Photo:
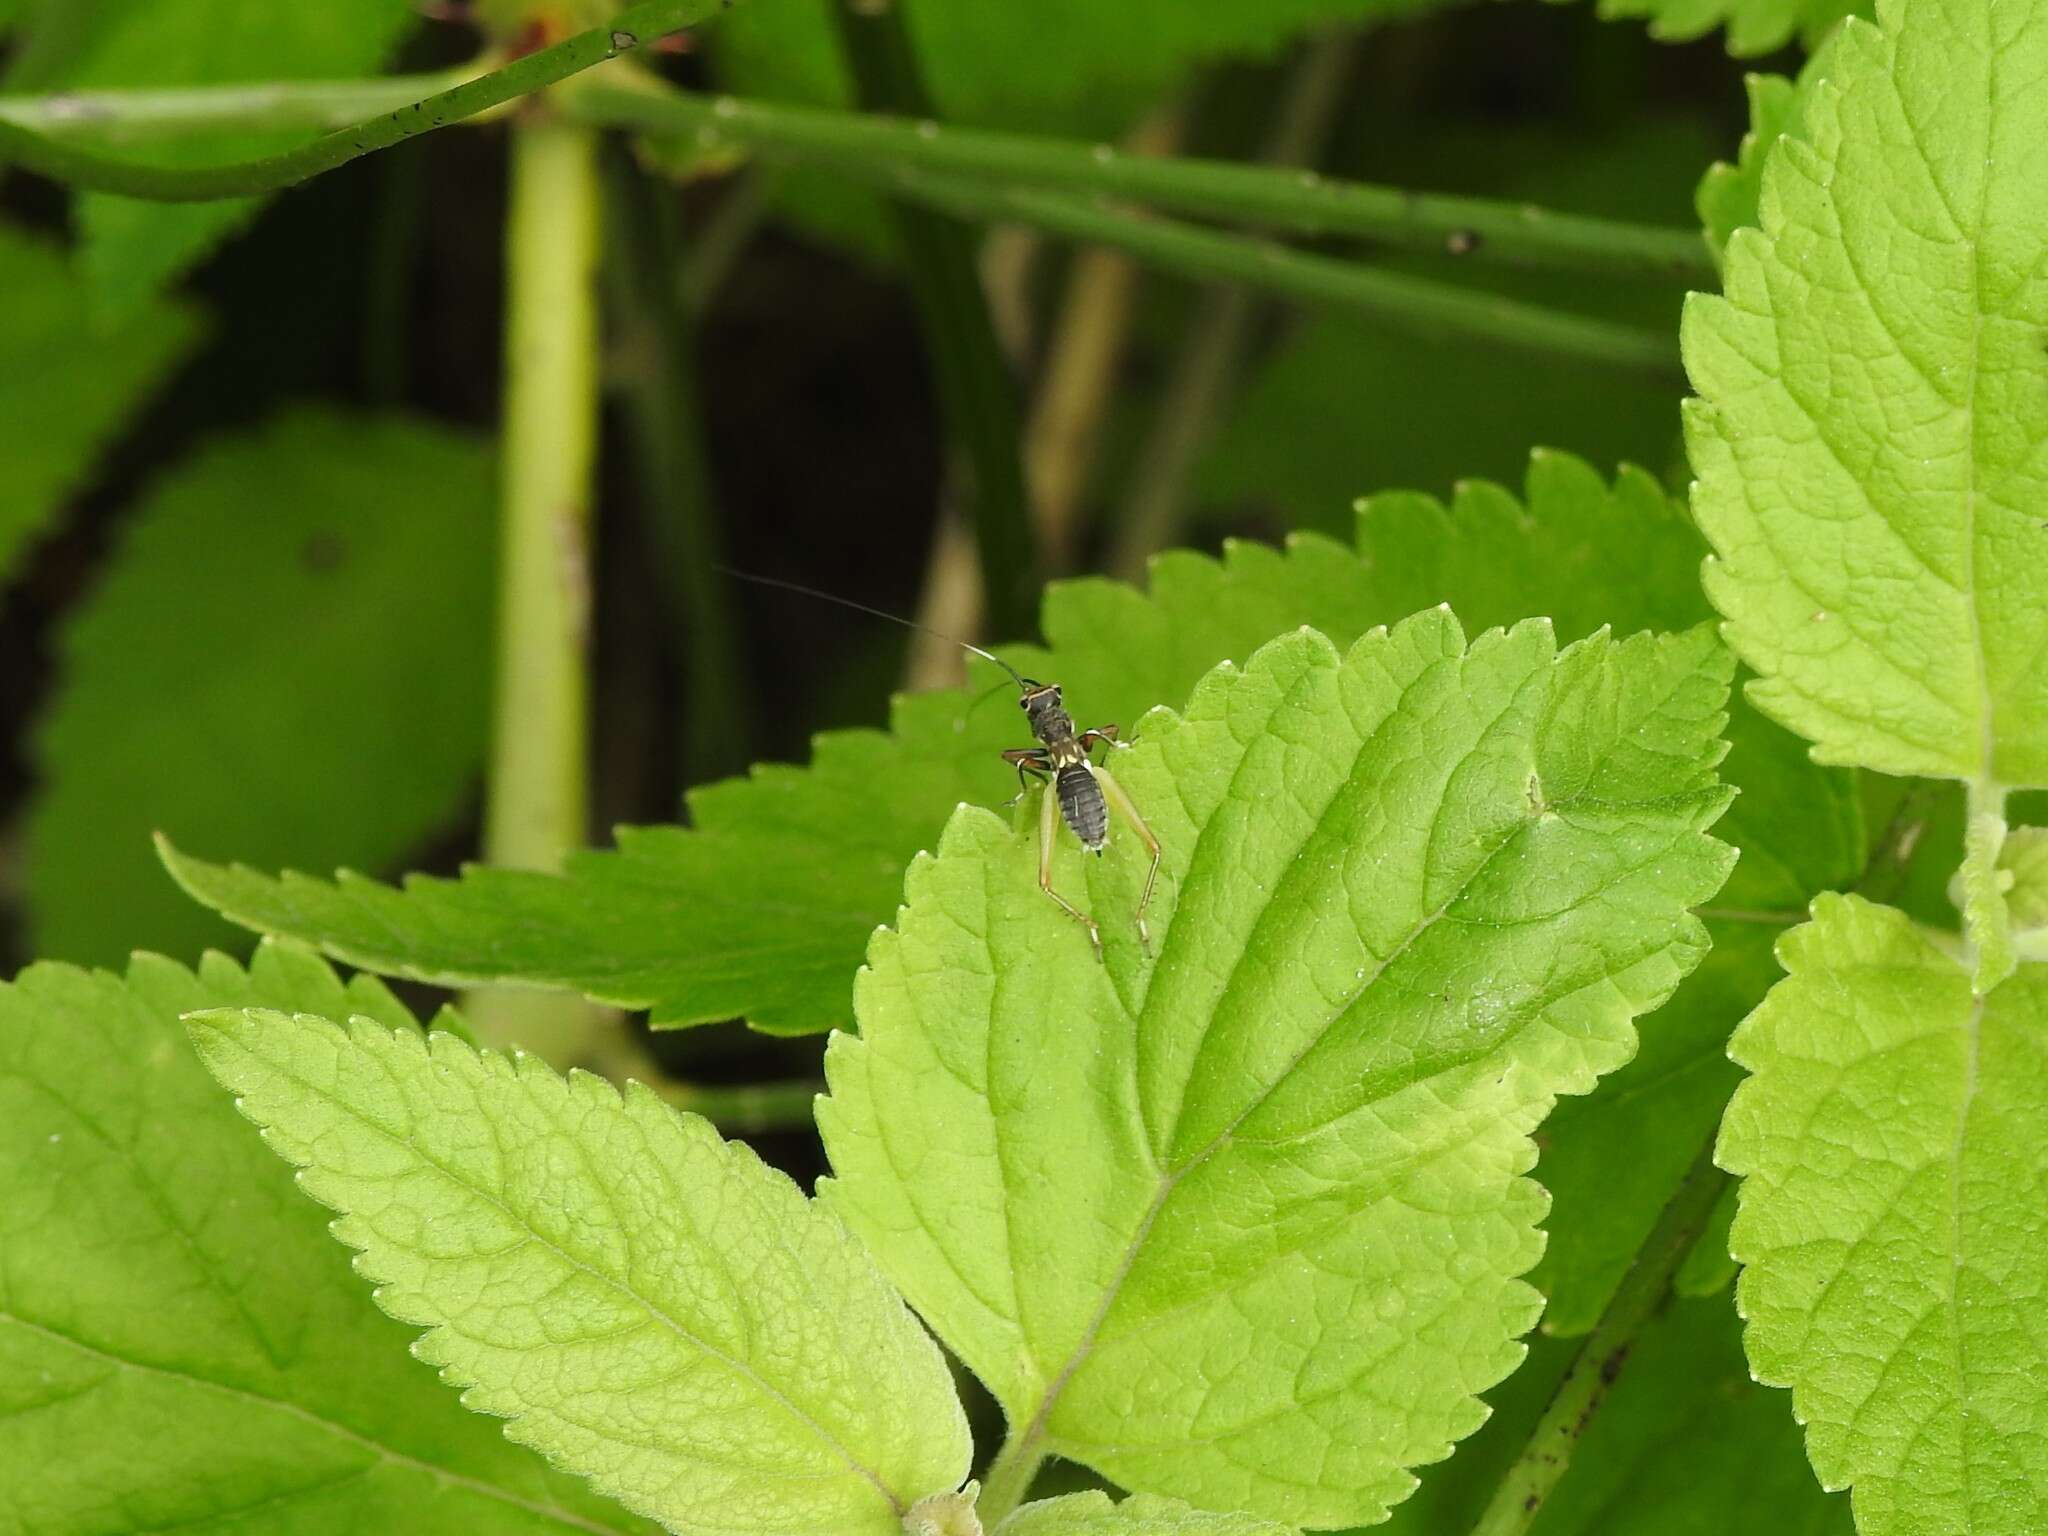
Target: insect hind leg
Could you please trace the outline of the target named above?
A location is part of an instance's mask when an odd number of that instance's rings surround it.
[[[1162,846],[1128,795],[1107,769],[1098,767],[1095,771],[1095,777],[1112,809],[1124,819],[1149,850],[1150,861],[1141,898],[1136,908],[1135,919],[1141,943],[1149,954],[1151,948],[1146,913],[1153,896],[1162,856]]]
[[[1052,863],[1059,824],[1058,798],[1049,784],[1042,794],[1042,806],[1040,819],[1039,886],[1060,908],[1087,930],[1098,964],[1104,959],[1099,929],[1094,919],[1061,896],[1052,886]]]

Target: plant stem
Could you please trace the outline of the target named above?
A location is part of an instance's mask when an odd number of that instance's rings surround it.
[[[985,1529],[994,1530],[1026,1497],[1047,1454],[1034,1436],[1020,1436],[1013,1430],[982,1479],[981,1493],[977,1503],[977,1512]]]
[[[12,100],[0,122],[0,165],[13,164],[65,184],[153,201],[206,201],[262,194],[295,185],[362,156],[489,111],[640,46],[643,42],[690,26],[721,10],[730,0],[643,0],[609,22],[451,88],[435,89],[443,77],[405,80],[408,95],[426,84],[429,95],[325,135],[290,151],[212,167],[188,168],[151,165],[103,155],[19,124],[23,100]],[[160,99],[167,93],[98,93],[103,115],[93,125],[102,128],[115,100]],[[51,102],[78,97],[40,99],[46,116]]]
[[[125,145],[229,131],[331,131],[397,111],[481,77],[492,67],[487,59],[476,65],[437,73],[337,81],[282,81],[185,87],[94,90],[0,98],[0,121],[45,134],[80,138],[97,145]]]
[[[1078,240],[1123,248],[1159,268],[1192,277],[1240,283],[1296,299],[1344,306],[1375,317],[1379,322],[1428,337],[1476,337],[1527,350],[1571,355],[1620,367],[1674,374],[1680,365],[1674,336],[1555,310],[1478,291],[1300,251],[1260,239],[1217,233],[1196,225],[1120,212],[1055,194],[980,186],[960,181],[918,176],[897,179],[902,190],[967,217],[1020,221]]]
[[[551,871],[588,836],[588,677],[592,488],[599,414],[597,268],[600,228],[597,134],[580,125],[541,115],[521,123],[513,136],[507,242],[505,386],[500,458],[502,519],[494,725],[485,804],[483,858],[493,865]],[[571,1064],[590,1025],[589,1011],[557,995],[487,991],[473,995],[478,1029],[500,1041],[511,1035],[559,1066]]]
[[[1666,1298],[1672,1278],[1711,1217],[1727,1178],[1713,1163],[1711,1138],[1672,1196],[1518,1456],[1473,1528],[1471,1536],[1518,1536],[1527,1530],[1567,1469],[1576,1446],[1625,1364],[1634,1337]]]
[[[1131,490],[1108,562],[1109,574],[1133,581],[1141,579],[1147,558],[1175,540],[1185,506],[1187,484],[1197,455],[1227,403],[1259,310],[1247,288],[1218,284],[1206,289],[1130,481]],[[1344,87],[1356,64],[1355,40],[1349,33],[1333,32],[1311,43],[1285,83],[1278,113],[1266,141],[1263,160],[1273,167],[1310,165],[1318,158],[1344,100]]]
[[[997,339],[975,261],[975,237],[967,228],[927,209],[897,202],[892,206],[951,438],[972,474],[963,494],[976,541],[987,615],[997,634],[1028,635],[1034,623],[1039,572],[1022,463],[1019,394]],[[867,108],[924,115],[931,108],[899,7],[890,0],[833,0],[832,10],[860,100]]]
[[[911,169],[989,184],[1017,185],[1109,196],[1174,212],[1318,236],[1354,236],[1395,247],[1527,266],[1716,282],[1716,271],[1703,239],[1693,230],[1641,225],[1560,212],[1509,201],[1417,192],[1238,162],[1134,155],[1107,146],[1040,136],[953,127],[931,122],[591,82],[576,88],[566,109],[588,121],[660,135],[729,142],[874,179]]]
[[[813,1124],[816,1098],[827,1090],[823,1081],[807,1080],[736,1085],[703,1085],[659,1078],[647,1085],[677,1109],[703,1116],[729,1136],[744,1136],[797,1129],[810,1129]]]
[[[716,574],[721,555],[697,390],[694,331],[679,291],[680,245],[672,193],[641,175],[622,153],[609,157],[606,180],[609,216],[604,265],[611,299],[615,383],[626,409],[631,440],[641,471],[643,520],[655,550],[658,583],[685,689],[679,757],[688,783],[700,783],[744,767],[750,753],[747,711],[739,680],[740,657],[725,585]]]
[[[1960,873],[1964,927],[1964,955],[1973,972],[1973,989],[1980,998],[2011,975],[2018,963],[2013,944],[2011,917],[2005,894],[2011,877],[1998,866],[2007,833],[2005,786],[1984,779],[1970,781],[1967,791],[1964,860]]]

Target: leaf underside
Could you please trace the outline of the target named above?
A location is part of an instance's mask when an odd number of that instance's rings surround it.
[[[196,1008],[259,1006],[371,1015],[408,1030],[412,1019],[379,983],[362,977],[344,987],[310,951],[272,943],[259,950],[247,971],[214,954],[194,974],[161,958],[137,956],[123,977],[40,963],[0,988],[0,1482],[0,1532],[159,1531],[345,1536],[401,1528],[409,1536],[615,1532],[640,1536],[654,1529],[505,1438],[406,1354],[409,1332],[379,1312],[315,1209],[207,1075],[187,1045],[178,1015]]]
[[[784,1536],[796,1530],[900,1536],[902,1514],[921,1497],[955,1486],[968,1470],[969,1434],[942,1356],[839,1222],[750,1152],[635,1084],[620,1092],[587,1073],[560,1078],[535,1057],[482,1054],[455,1038],[267,1011],[201,1014],[191,1024],[199,1053],[314,1197],[343,1213],[333,1228],[391,1316],[426,1330],[412,1346],[478,1412],[504,1418],[505,1433],[684,1536]]]
[[[1973,997],[1969,975],[1900,913],[1850,897],[1826,897],[1779,948],[1788,976],[1737,1033],[1730,1052],[1752,1075],[1738,1090],[1725,1118],[1718,1158],[1743,1180],[1730,1248],[1744,1267],[1738,1290],[1750,1361],[1760,1381],[1791,1388],[1813,1463],[1827,1487],[1852,1486],[1859,1529],[1872,1536],[2021,1536],[2048,1526],[2048,1337],[2041,1325],[2048,1312],[2048,1162],[2041,1157],[2041,1129],[2048,1124],[2048,967],[2028,964],[1984,998]]]
[[[1180,717],[1157,711],[1113,770],[1165,844],[1149,958],[1129,921],[1144,863],[1127,836],[1100,861],[1063,849],[1054,884],[1102,920],[1107,964],[1091,964],[1085,935],[1035,888],[1036,850],[996,816],[963,807],[931,856],[913,863],[897,928],[877,935],[855,993],[862,1035],[833,1038],[820,1120],[836,1175],[823,1189],[947,1344],[990,1386],[1017,1427],[1126,1486],[1314,1526],[1375,1520],[1484,1416],[1473,1395],[1514,1368],[1539,1301],[1520,1276],[1541,1252],[1530,1133],[1560,1093],[1582,1093],[1634,1052],[1633,1017],[1660,1002],[1704,952],[1704,931],[1687,913],[1726,878],[1730,852],[1704,834],[1727,800],[1713,779],[1729,661],[1706,631],[1617,643],[1599,635],[1560,654],[1540,621],[1466,642],[1450,613],[1437,609],[1363,638],[1343,657],[1321,635],[1302,630],[1205,679]]]
[[[1697,518],[1718,552],[1705,577],[1732,645],[1762,676],[1750,693],[1766,709],[1814,741],[1821,760],[2028,787],[2048,780],[2048,472],[2048,264],[2048,194],[2039,147],[2048,141],[2048,7],[2035,0],[1919,0],[1885,10],[1885,29],[1851,21],[1834,41],[1829,75],[1806,102],[1804,137],[1781,139],[1765,163],[1760,229],[1737,230],[1726,249],[1726,297],[1695,296],[1688,307],[1683,349],[1699,397],[1687,410]]]

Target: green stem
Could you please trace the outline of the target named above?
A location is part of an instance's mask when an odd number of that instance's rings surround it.
[[[1981,997],[2011,975],[2018,963],[2014,947],[2010,910],[2005,896],[2012,876],[2000,868],[2000,857],[2008,830],[2006,807],[2008,792],[2003,785],[1980,779],[1969,782],[1967,793],[1964,858],[1960,874],[1965,939],[1964,954],[1973,971],[1973,989]]]
[[[1130,481],[1131,489],[1108,562],[1108,573],[1129,581],[1141,581],[1148,558],[1174,541],[1186,507],[1186,490],[1198,454],[1227,406],[1260,309],[1250,288],[1218,284],[1205,290]],[[1341,31],[1313,40],[1287,78],[1262,158],[1269,167],[1311,166],[1319,157],[1343,102],[1357,59],[1355,36]]]
[[[616,380],[643,480],[640,500],[686,694],[679,753],[688,783],[700,783],[743,768],[749,758],[746,699],[738,681],[740,660],[725,583],[717,578],[721,557],[697,388],[694,332],[677,287],[681,243],[670,190],[638,173],[622,152],[609,158],[606,183],[610,216],[604,263],[611,300]]]
[[[1048,1454],[1036,1437],[1027,1433],[1021,1436],[1014,1434],[1007,1439],[983,1478],[976,1510],[985,1529],[992,1531],[1023,1502]]]
[[[295,185],[360,157],[491,110],[517,98],[535,93],[662,35],[688,27],[723,9],[730,0],[646,0],[621,12],[613,21],[517,60],[500,69],[327,134],[288,152],[212,167],[176,168],[116,159],[21,125],[12,114],[0,123],[0,165],[11,164],[74,186],[156,201],[205,201],[262,194]],[[424,82],[405,81],[409,94]],[[441,77],[425,77],[430,89]],[[110,93],[97,97],[104,109]]]
[[[599,415],[597,264],[600,239],[599,136],[585,127],[543,115],[521,123],[513,136],[507,238],[505,386],[501,440],[502,514],[495,714],[486,793],[483,857],[493,865],[550,871],[586,840],[588,816],[588,678],[592,489]],[[470,1012],[493,1044],[515,1040],[561,1067],[580,1058],[594,1021],[588,1009],[557,994],[489,991],[473,995]]]
[[[1071,140],[955,127],[908,119],[592,83],[576,89],[565,109],[587,121],[659,135],[730,142],[875,179],[901,170],[1113,197],[1173,212],[1320,236],[1355,236],[1390,246],[1528,266],[1670,278],[1712,285],[1718,278],[1707,248],[1697,232],[1575,215],[1508,201],[1425,193],[1329,178],[1309,172],[1202,159],[1142,156]]]
[[[399,110],[484,76],[492,66],[482,61],[477,66],[431,74],[336,81],[283,81],[173,88],[70,91],[34,96],[0,97],[0,122],[48,135],[81,138],[98,145],[123,145],[228,131],[332,131]]]
[[[1620,367],[1672,374],[1679,366],[1675,336],[1549,309],[1487,293],[1296,250],[1261,239],[1218,233],[1196,225],[1116,211],[1065,196],[919,176],[897,178],[903,191],[969,218],[1021,222],[1074,239],[1123,249],[1158,268],[1195,278],[1243,284],[1291,298],[1352,308],[1388,325],[1428,337],[1476,337],[1527,350],[1572,355]]]
[[[1027,636],[1035,627],[1039,569],[1022,459],[1019,394],[994,329],[975,258],[976,236],[967,228],[928,209],[898,202],[892,204],[911,285],[952,439],[972,475],[965,497],[976,543],[987,617],[993,634]],[[861,104],[869,109],[922,115],[932,110],[899,8],[889,0],[833,0],[832,10]]]
[[[1664,1301],[1675,1273],[1710,1219],[1727,1180],[1713,1162],[1711,1139],[1673,1194],[1517,1458],[1472,1530],[1472,1536],[1520,1536],[1532,1526],[1543,1504],[1566,1472],[1575,1448],[1624,1365],[1636,1334]]]
[[[816,1098],[826,1091],[824,1082],[808,1080],[739,1085],[706,1085],[666,1080],[656,1080],[647,1085],[674,1107],[704,1117],[729,1136],[748,1136],[786,1130],[808,1130],[813,1126]]]

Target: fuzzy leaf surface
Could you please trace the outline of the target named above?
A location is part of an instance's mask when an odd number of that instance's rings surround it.
[[[376,1309],[314,1207],[211,1081],[188,1045],[178,1016],[195,1008],[259,1006],[367,1015],[408,1030],[412,1019],[379,983],[362,977],[346,985],[306,950],[266,944],[246,970],[210,954],[195,974],[157,957],[137,956],[123,976],[40,963],[0,988],[0,1533],[172,1531],[228,1536],[262,1530],[324,1536],[402,1529],[410,1536],[616,1532],[639,1536],[653,1529],[503,1437],[407,1354],[408,1332]]]
[[[935,840],[956,803],[999,804],[1017,787],[997,753],[1027,738],[1016,712],[997,699],[971,707],[998,675],[984,667],[969,688],[898,698],[889,730],[821,734],[809,767],[768,766],[690,795],[691,828],[621,829],[615,850],[574,855],[562,877],[472,867],[458,881],[413,877],[400,890],[345,872],[335,883],[291,873],[278,877],[170,853],[171,870],[198,900],[249,927],[311,939],[339,957],[379,971],[450,984],[509,982],[567,986],[619,1007],[650,1008],[657,1026],[744,1017],[773,1033],[819,1032],[850,1018],[849,982],[874,928],[895,909],[904,864]],[[1220,562],[1185,552],[1161,557],[1146,592],[1097,578],[1052,585],[1043,610],[1048,648],[1004,651],[1026,673],[1060,680],[1081,723],[1121,722],[1128,732],[1150,707],[1181,702],[1206,671],[1304,623],[1346,645],[1369,628],[1447,600],[1476,628],[1544,614],[1570,639],[1609,623],[1618,631],[1683,628],[1710,616],[1695,581],[1701,541],[1651,477],[1626,468],[1611,484],[1571,456],[1543,453],[1532,459],[1523,496],[1481,481],[1464,484],[1453,502],[1394,492],[1363,503],[1353,547],[1309,535],[1275,548],[1233,543]],[[1863,852],[1854,787],[1847,775],[1813,768],[1795,737],[1738,706],[1727,778],[1768,791],[1743,795],[1726,828],[1746,853],[1724,901],[1791,910],[1855,872]]]
[[[249,81],[349,78],[373,72],[419,15],[406,0],[323,0],[310,4],[251,4],[238,0],[65,0],[32,8],[9,83],[13,88],[41,90],[221,85]],[[105,313],[125,316],[253,218],[259,199],[165,205],[88,192],[77,201],[84,259]],[[243,133],[151,144],[147,156],[158,163],[201,165],[240,159],[291,146],[293,135]]]
[[[920,1497],[956,1485],[968,1469],[968,1430],[941,1354],[838,1220],[751,1153],[633,1083],[621,1094],[588,1073],[561,1079],[535,1057],[480,1053],[450,1034],[419,1035],[360,1018],[345,1028],[320,1017],[250,1010],[200,1015],[191,1025],[201,1056],[315,1198],[343,1213],[333,1228],[391,1316],[425,1330],[412,1350],[462,1390],[465,1407],[505,1419],[505,1433],[683,1536],[784,1536],[793,1530],[900,1536],[902,1514]]]
[[[65,621],[58,686],[34,737],[42,781],[26,822],[27,910],[35,950],[57,958],[114,964],[138,945],[187,954],[238,936],[183,898],[152,856],[152,832],[203,842],[223,839],[273,860],[396,865],[462,812],[480,770],[488,705],[475,679],[488,674],[495,542],[491,462],[480,443],[419,422],[300,409],[247,436],[213,443],[146,494],[97,588]]]
[[[996,1536],[1298,1536],[1294,1529],[1246,1515],[1199,1511],[1177,1501],[1140,1494],[1117,1503],[1102,1492],[1088,1492],[1027,1504],[1017,1509],[997,1527]]]
[[[1760,675],[1755,700],[1813,741],[1821,760],[2026,787],[2048,783],[2048,449],[2048,264],[2048,191],[2039,147],[2048,140],[2048,5],[2038,0],[1922,0],[1883,7],[1883,28],[1852,21],[1834,41],[1831,73],[1808,100],[1804,137],[1782,139],[1766,160],[1760,229],[1737,231],[1726,250],[1726,297],[1694,296],[1683,328],[1686,361],[1699,397],[1687,411],[1697,518],[1719,552],[1705,579],[1734,647]]]
[[[193,311],[167,302],[151,302],[114,323],[101,323],[93,313],[88,289],[63,251],[37,238],[0,224],[0,428],[0,559],[0,582],[10,581],[27,546],[54,523],[69,495],[81,487],[102,451],[196,339],[201,328]]]
[[[1156,711],[1114,770],[1165,846],[1148,957],[1130,921],[1144,860],[1127,834],[1102,861],[1063,846],[1053,880],[1102,921],[1107,964],[1091,964],[1085,935],[1036,888],[1036,847],[991,813],[963,807],[932,856],[913,862],[897,927],[877,934],[855,992],[861,1035],[833,1037],[819,1122],[835,1172],[825,1191],[940,1335],[990,1387],[1020,1433],[1129,1487],[1315,1527],[1377,1519],[1414,1486],[1406,1467],[1440,1458],[1484,1417],[1474,1395],[1514,1368],[1540,1300],[1520,1279],[1541,1249],[1531,1133],[1559,1094],[1585,1092],[1635,1051],[1634,1017],[1660,1003],[1704,952],[1705,933],[1688,911],[1719,888],[1733,856],[1704,832],[1727,802],[1713,775],[1730,661],[1706,630],[1616,643],[1599,634],[1560,654],[1543,620],[1466,640],[1441,607],[1365,636],[1344,653],[1303,629],[1204,679],[1181,716]]]
[[[1744,1267],[1737,1290],[1750,1361],[1760,1381],[1792,1388],[1795,1416],[1807,1426],[1808,1452],[1826,1487],[1850,1487],[1863,1536],[2020,1536],[2048,1525],[2048,1232],[2048,1162],[2041,1136],[2048,1119],[2048,967],[2028,965],[1984,997],[1973,997],[1969,974],[1899,912],[1851,897],[1826,897],[1779,949],[1788,976],[1735,1035],[1730,1054],[1752,1074],[1729,1105],[1718,1159],[1743,1179],[1730,1249]]]

